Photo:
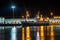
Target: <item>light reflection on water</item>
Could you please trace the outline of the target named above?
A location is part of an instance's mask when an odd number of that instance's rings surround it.
[[[40,33],[39,31],[40,35],[40,40],[44,40],[44,26],[40,26]]]
[[[16,27],[13,27],[11,30],[11,34],[10,32],[11,36],[11,40],[17,40],[16,35],[17,31],[16,33],[17,30]]]
[[[21,28],[21,26],[20,27],[19,26],[15,28],[14,27],[9,27],[9,26],[7,26],[5,28],[0,26],[0,40],[60,40],[59,36],[60,37],[60,25],[38,26],[39,27],[39,32],[38,32],[39,35],[38,37],[39,37],[39,39],[36,39],[37,38],[37,27],[36,26],[33,26],[33,27],[23,27]],[[3,34],[5,34],[3,35]],[[5,32],[4,31],[5,31]],[[5,36],[4,35],[5,35]],[[7,36],[7,37],[6,37]]]

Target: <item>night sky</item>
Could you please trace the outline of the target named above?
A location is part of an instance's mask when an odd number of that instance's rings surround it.
[[[26,10],[28,10],[31,16],[31,17],[35,17],[35,16],[39,10],[41,15],[42,14],[45,16],[49,16],[51,11],[52,12],[55,13],[53,14],[57,16],[58,14],[60,17],[60,2],[55,0],[0,0],[0,15],[1,17],[10,18],[13,16],[13,11],[11,7],[11,5],[15,5],[16,7],[14,11],[16,11],[14,13],[16,14],[14,14],[16,18],[20,18],[21,16],[26,14],[25,11]]]

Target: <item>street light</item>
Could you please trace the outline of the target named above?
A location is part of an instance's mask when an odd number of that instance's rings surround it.
[[[10,7],[13,9],[13,20],[14,18],[14,12],[15,6],[14,5]]]

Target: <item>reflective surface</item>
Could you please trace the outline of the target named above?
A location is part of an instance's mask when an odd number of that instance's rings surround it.
[[[20,26],[7,26],[3,27],[5,26],[0,26],[0,40],[60,40],[60,25],[51,25],[47,26],[34,26],[28,27],[30,26],[20,28],[22,27]]]

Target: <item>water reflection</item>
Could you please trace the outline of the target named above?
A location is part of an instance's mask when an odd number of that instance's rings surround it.
[[[24,27],[22,27],[22,40],[25,40],[24,29]]]
[[[4,40],[4,27],[2,26],[0,26],[0,40]]]
[[[49,27],[51,27],[50,36],[51,38],[49,39],[54,40],[54,31],[53,26],[53,25]]]
[[[11,31],[11,40],[17,40],[16,35],[17,31],[16,33],[17,30],[16,27],[13,27]]]
[[[36,29],[37,29],[37,33],[36,40],[40,40],[39,30],[39,26],[37,26]]]
[[[30,27],[28,25],[26,28],[26,40],[31,40],[30,37],[31,39],[30,34]]]
[[[40,33],[39,31],[40,35],[40,40],[44,40],[44,26],[40,26]]]
[[[0,26],[0,40],[60,40],[60,25],[50,25],[48,26],[38,26],[38,30],[37,32],[37,27],[35,26],[31,27],[33,26],[30,27],[28,26],[26,27],[22,27],[21,29],[21,26],[16,27],[18,26],[15,27],[9,26],[4,27]]]

